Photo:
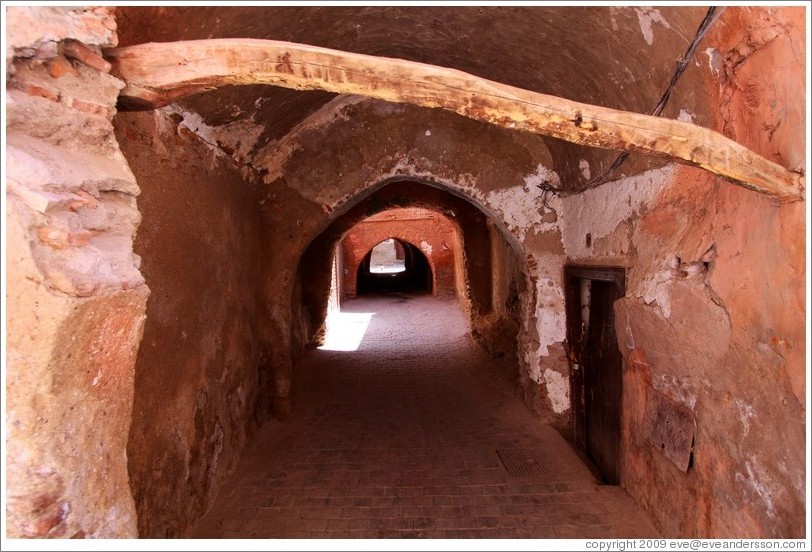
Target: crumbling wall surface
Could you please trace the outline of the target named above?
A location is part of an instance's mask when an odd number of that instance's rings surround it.
[[[255,190],[234,167],[230,159],[218,154],[185,128],[179,118],[163,111],[118,114],[115,127],[123,151],[143,188],[139,203],[144,222],[135,242],[135,249],[143,259],[142,270],[152,289],[142,343],[136,362],[134,408],[128,448],[130,480],[138,512],[139,535],[143,537],[184,537],[197,518],[204,513],[224,479],[233,471],[240,453],[256,427],[258,371],[262,358],[258,335],[261,319],[262,224]]]
[[[667,536],[803,538],[805,532],[805,275],[804,232],[805,202],[785,204],[690,168],[672,166],[628,178],[565,200],[564,244],[569,257],[580,262],[628,266],[626,297],[615,304],[617,336],[624,359],[623,400],[622,484]],[[724,63],[708,73],[708,88],[723,98],[718,125],[750,148],[790,167],[805,160],[805,130],[797,115],[804,76],[803,60],[796,54],[804,49],[803,15],[800,9],[729,9],[707,39],[710,53]],[[593,219],[578,218],[578,212],[592,212]],[[586,246],[585,233],[591,233],[591,245]]]
[[[525,292],[527,282],[520,268],[516,252],[503,235],[494,226],[493,221],[488,221],[488,225],[491,249],[490,256],[491,294],[491,311],[485,316],[475,318],[472,332],[478,342],[500,366],[505,376],[514,383],[519,382],[524,390],[527,385],[529,378],[518,371],[519,361],[518,334],[522,324],[522,309],[520,294]],[[528,397],[528,404],[537,407],[536,401]]]
[[[803,170],[807,162],[807,133],[802,131],[805,125],[806,104],[803,100],[808,82],[804,70],[806,62],[805,7],[766,7],[750,6],[726,10],[708,41],[713,47],[706,51],[707,61],[715,67],[714,80],[708,82],[709,92],[719,95],[716,127],[724,134],[758,152],[765,157],[792,170]]]
[[[671,187],[637,224],[631,237],[639,258],[630,271],[626,297],[615,305],[618,339],[627,364],[624,376],[624,446],[626,453],[623,481],[630,493],[649,510],[666,534],[720,537],[802,537],[804,530],[804,401],[793,382],[804,379],[804,262],[802,249],[793,242],[803,233],[803,206],[779,206],[775,201],[686,170],[678,172]],[[694,433],[692,463],[685,473],[664,455],[656,436],[663,432],[654,407],[660,396],[690,413]]]
[[[68,8],[58,7],[12,6],[4,12],[7,32],[6,41],[6,59],[8,64],[14,57],[29,58],[36,57],[43,59],[56,57],[64,40],[75,40],[94,47],[112,47],[118,45],[117,28],[113,10],[108,7],[74,7]]]
[[[139,271],[139,258],[133,254],[132,240],[141,219],[135,204],[139,189],[115,139],[111,122],[121,82],[107,74],[107,65],[99,55],[100,47],[116,45],[115,26],[109,8],[3,7],[7,19],[6,176],[5,212],[8,233],[5,237],[7,268],[6,292],[7,303],[6,414],[7,537],[103,538],[136,536],[136,512],[128,483],[126,445],[132,407],[134,363],[143,328],[148,290]]]
[[[384,240],[393,237],[414,245],[425,255],[433,271],[434,294],[441,296],[452,296],[456,294],[455,273],[455,248],[458,230],[453,223],[441,214],[426,209],[416,208],[401,208],[387,211],[364,220],[351,229],[343,238],[344,264],[346,271],[344,275],[344,291],[348,297],[355,297],[357,292],[357,270],[359,265],[370,250]]]

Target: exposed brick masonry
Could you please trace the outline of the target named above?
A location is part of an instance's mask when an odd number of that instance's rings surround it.
[[[366,219],[355,226],[347,233],[341,243],[344,255],[343,293],[348,297],[356,297],[357,275],[358,265],[372,248],[383,240],[392,237],[408,242],[420,249],[427,258],[432,268],[434,281],[434,294],[451,296],[456,293],[455,272],[455,252],[459,235],[457,228],[446,216],[425,209],[415,208],[393,209]]]

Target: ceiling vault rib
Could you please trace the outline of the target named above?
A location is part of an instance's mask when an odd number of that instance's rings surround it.
[[[387,101],[448,110],[473,119],[516,130],[522,130],[592,147],[643,153],[702,168],[733,183],[786,202],[804,199],[804,177],[771,161],[717,132],[691,123],[576,102],[495,82],[453,69],[404,60],[372,56],[286,42],[250,39],[212,39],[144,44],[106,50],[105,54],[113,67],[112,73],[127,83],[121,92],[122,106],[153,108],[166,105],[191,94],[228,85],[264,84],[300,90],[322,90],[335,93],[360,95]]]

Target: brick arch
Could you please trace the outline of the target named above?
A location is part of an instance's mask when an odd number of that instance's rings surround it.
[[[342,292],[345,297],[355,297],[357,290],[357,270],[369,251],[384,240],[391,238],[411,245],[420,251],[426,258],[431,269],[434,295],[454,295],[457,290],[455,270],[455,257],[457,250],[458,231],[454,224],[444,215],[427,209],[405,208],[396,208],[363,220],[347,232],[340,241],[343,264],[346,269],[343,280]]]
[[[398,179],[382,183],[361,198],[355,198],[354,205],[337,216],[311,242],[301,256],[296,280],[301,287],[301,298],[293,297],[291,307],[295,310],[299,305],[306,334],[298,337],[306,342],[320,342],[324,335],[330,282],[330,272],[324,270],[332,260],[336,246],[351,229],[363,220],[395,208],[412,208],[417,207],[440,213],[449,212],[454,214],[453,225],[459,233],[463,245],[461,258],[466,259],[465,266],[461,267],[466,276],[462,300],[464,308],[474,317],[486,316],[492,309],[491,297],[492,289],[489,276],[471,265],[472,260],[476,261],[478,267],[490,265],[490,230],[487,223],[489,216],[467,199],[436,186],[406,179]]]
[[[350,276],[354,276],[355,280],[356,295],[369,292],[426,292],[435,295],[435,269],[428,255],[419,247],[410,242],[393,237],[395,244],[403,250],[406,263],[406,270],[392,277],[392,282],[379,276],[364,275],[364,268],[369,271],[372,251],[380,242],[372,247],[354,264],[356,270],[348,270],[343,282],[350,280]]]

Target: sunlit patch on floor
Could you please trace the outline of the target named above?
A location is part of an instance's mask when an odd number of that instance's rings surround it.
[[[330,313],[327,320],[327,329],[324,344],[318,349],[334,351],[357,351],[363,339],[369,325],[375,313],[364,313],[335,311]]]

